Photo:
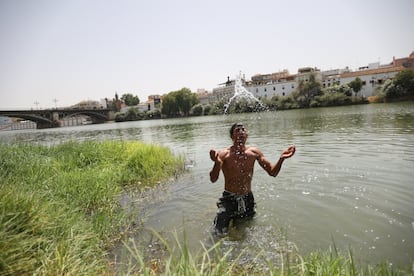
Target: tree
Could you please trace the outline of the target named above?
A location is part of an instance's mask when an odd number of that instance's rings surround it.
[[[128,106],[134,106],[139,104],[140,102],[140,101],[138,97],[139,96],[135,96],[129,93],[128,93],[121,95],[121,100]]]
[[[167,116],[172,117],[176,117],[179,113],[179,109],[177,104],[176,103],[175,95],[172,93],[170,93],[163,97],[161,109],[161,113]]]
[[[308,82],[301,80],[298,87],[296,93],[294,93],[294,97],[300,107],[309,107],[311,102],[314,98],[316,96],[322,95],[321,84],[317,82],[314,74],[311,74]]]
[[[163,99],[161,110],[162,114],[172,117],[181,116],[189,116],[192,107],[199,102],[196,94],[192,93],[190,89],[186,88],[182,88],[181,90],[171,92],[166,95]]]
[[[348,86],[352,88],[352,89],[355,93],[357,95],[362,88],[362,80],[358,77],[353,80],[353,81],[348,84]]]
[[[203,114],[203,106],[200,104],[196,104],[198,105],[194,105],[191,109],[191,112],[190,113],[194,116],[199,116]]]
[[[382,90],[382,94],[388,99],[394,99],[403,98],[407,97],[414,96],[414,72],[410,70],[405,70],[396,74],[392,80],[387,80],[384,84]]]
[[[403,92],[403,96],[408,95],[414,95],[414,71],[410,70],[404,70],[398,73],[397,73],[393,80],[395,86],[399,87]]]

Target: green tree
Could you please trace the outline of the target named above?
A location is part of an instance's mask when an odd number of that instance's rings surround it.
[[[194,116],[201,116],[203,113],[203,106],[200,104],[196,104],[198,105],[194,105],[191,109],[190,113]]]
[[[131,106],[138,105],[140,102],[138,96],[135,96],[129,93],[128,93],[121,95],[121,99],[127,106]]]
[[[406,95],[414,95],[414,71],[410,70],[407,69],[396,74],[396,75],[393,80],[395,86],[399,87],[403,92],[404,97]]]
[[[203,115],[209,115],[212,108],[213,107],[209,104],[208,104],[204,106],[203,111]]]
[[[316,79],[314,74],[311,74],[309,79],[310,80],[306,82],[302,80],[300,82],[296,92],[293,95],[295,99],[299,106],[300,107],[309,107],[312,100],[317,96],[322,95],[322,92],[321,85]]]
[[[199,102],[196,94],[192,93],[190,89],[186,88],[182,88],[181,90],[171,92],[166,95],[163,99],[161,110],[162,114],[170,117],[183,116],[189,116],[192,107]]]
[[[406,97],[414,96],[414,72],[410,70],[405,70],[396,74],[392,80],[387,80],[384,84],[382,88],[382,92],[381,94],[385,95],[385,98],[390,99],[396,99]]]
[[[348,84],[348,86],[352,88],[352,89],[355,93],[357,95],[362,88],[362,84],[363,84],[361,79],[358,77],[353,80],[353,81]]]
[[[179,109],[177,103],[176,105],[176,101],[175,94],[171,93],[170,93],[163,97],[161,108],[161,113],[169,117],[174,117],[178,116],[179,112]]]

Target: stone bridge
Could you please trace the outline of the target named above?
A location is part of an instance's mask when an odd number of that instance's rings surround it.
[[[114,120],[115,116],[115,111],[111,109],[45,109],[43,110],[14,110],[0,111],[0,116],[19,118],[32,121],[36,123],[38,129],[47,128],[59,127],[62,119],[74,116],[82,115],[90,117],[92,123],[103,123],[107,121]]]

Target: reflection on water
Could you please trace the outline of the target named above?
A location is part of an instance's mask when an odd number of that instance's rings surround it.
[[[357,258],[371,261],[388,260],[397,264],[410,264],[414,255],[414,190],[412,186],[414,162],[414,103],[383,104],[246,114],[238,114],[179,119],[130,122],[43,130],[9,131],[0,131],[0,140],[4,142],[22,142],[54,144],[69,140],[138,140],[168,146],[176,153],[184,155],[191,163],[189,172],[159,191],[159,195],[144,203],[146,214],[144,225],[147,229],[153,228],[167,235],[185,230],[189,245],[196,250],[200,249],[200,241],[208,244],[213,219],[217,208],[215,204],[223,189],[222,174],[217,184],[210,183],[208,173],[212,165],[209,156],[209,148],[220,149],[232,144],[227,131],[233,122],[240,121],[244,123],[249,133],[248,143],[260,147],[268,159],[275,162],[284,148],[293,143],[297,149],[295,156],[284,163],[282,170],[277,178],[270,177],[257,165],[252,185],[257,205],[257,215],[252,221],[238,229],[234,229],[230,237],[224,244],[224,248],[234,248],[236,253],[247,247],[246,258],[261,251],[267,259],[274,260],[281,248],[293,241],[302,253],[317,249],[327,249],[334,239],[337,247],[345,250],[351,245]]]

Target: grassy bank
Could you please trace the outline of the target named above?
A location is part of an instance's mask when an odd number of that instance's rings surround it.
[[[207,248],[204,244],[198,253],[191,252],[185,241],[185,233],[183,243],[175,234],[175,241],[169,242],[160,235],[154,231],[156,238],[163,246],[164,252],[158,254],[164,257],[160,259],[146,256],[144,248],[140,248],[132,239],[124,243],[127,253],[127,266],[122,270],[122,274],[129,275],[252,275],[320,275],[328,276],[347,275],[371,276],[384,275],[413,275],[414,267],[407,267],[403,268],[395,267],[384,261],[378,264],[372,264],[362,263],[355,259],[351,249],[341,252],[336,247],[334,243],[327,251],[316,251],[306,255],[301,255],[293,244],[285,240],[277,241],[281,245],[275,253],[278,257],[277,264],[269,260],[264,252],[260,252],[255,256],[246,257],[243,250],[239,252],[233,252],[233,249],[223,251],[221,244],[227,239],[220,240]]]
[[[384,262],[378,265],[364,265],[355,261],[351,251],[340,253],[334,247],[324,252],[315,252],[306,256],[302,256],[290,247],[280,249],[280,263],[262,263],[256,262],[261,256],[242,262],[230,252],[222,252],[220,241],[206,248],[194,255],[185,244],[178,242],[173,246],[158,234],[153,232],[164,251],[161,259],[149,259],[144,250],[132,242],[124,243],[128,261],[120,268],[109,267],[108,250],[114,241],[134,221],[119,204],[119,195],[127,189],[143,189],[175,176],[183,167],[183,160],[179,157],[174,157],[167,148],[144,144],[137,142],[121,142],[70,142],[50,147],[24,144],[0,145],[0,275],[109,275],[116,272],[121,275],[303,275],[411,275],[413,268],[398,269]]]
[[[142,189],[174,176],[183,168],[183,160],[173,156],[169,149],[137,142],[88,142],[82,143],[71,142],[51,147],[35,145],[18,144],[10,145],[0,144],[0,275],[17,274],[78,275],[82,274],[97,275],[108,271],[106,252],[111,243],[131,222],[120,205],[118,196],[127,187]]]

